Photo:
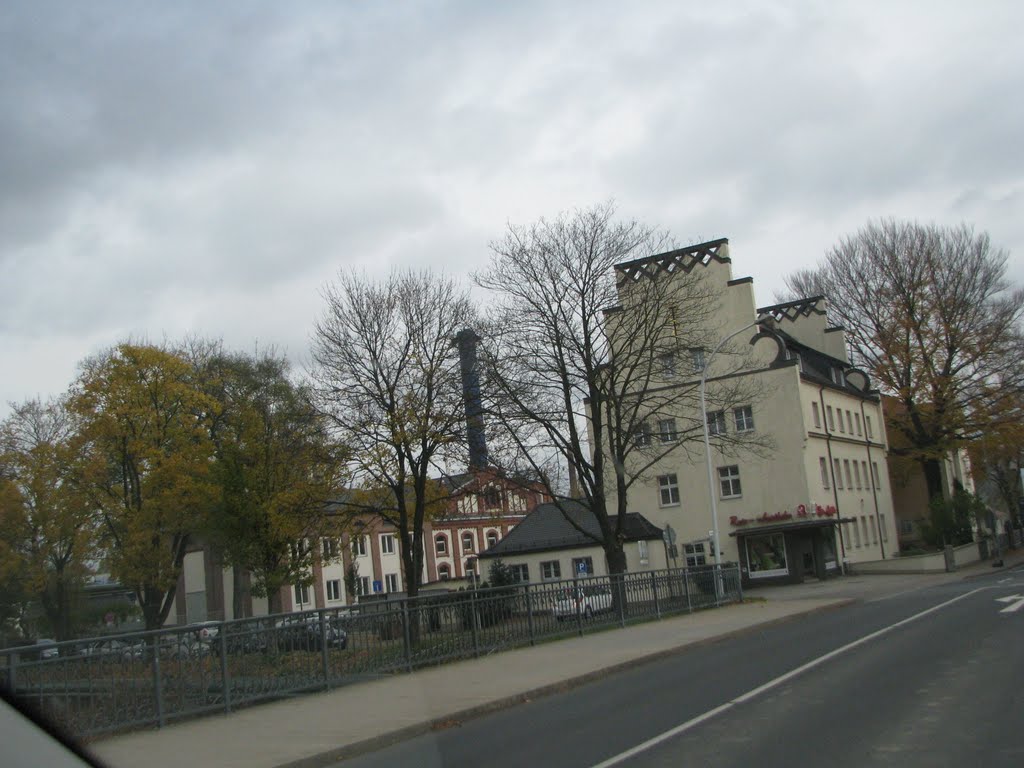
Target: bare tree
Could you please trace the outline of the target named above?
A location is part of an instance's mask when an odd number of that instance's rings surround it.
[[[457,332],[472,320],[472,304],[454,281],[425,272],[402,272],[376,283],[354,273],[344,273],[324,293],[327,307],[314,332],[312,377],[320,400],[352,454],[353,472],[361,488],[345,501],[351,511],[376,514],[397,528],[406,592],[410,597],[418,594],[423,572],[423,529],[426,518],[439,506],[440,488],[429,476],[464,443],[464,416],[458,353],[452,342]]]
[[[715,345],[709,321],[719,297],[700,269],[675,269],[677,252],[669,252],[649,270],[620,268],[671,248],[670,236],[636,221],[616,222],[614,206],[608,203],[523,227],[509,226],[504,238],[491,244],[492,258],[488,268],[474,276],[477,284],[493,293],[495,299],[485,334],[485,374],[489,416],[503,425],[515,452],[504,460],[524,463],[543,479],[557,503],[574,495],[556,469],[565,460],[571,481],[597,520],[609,571],[616,575],[626,571],[624,544],[628,493],[668,454],[702,447],[703,431],[698,390],[699,370],[694,372],[690,355]],[[714,393],[718,403],[740,402],[741,379],[724,379]],[[722,435],[721,441],[742,440],[742,436]],[[726,450],[739,444],[722,442]]]
[[[992,246],[987,234],[978,234],[966,224],[950,228],[890,220],[872,222],[831,249],[817,268],[794,273],[785,281],[789,290],[802,295],[825,294],[833,321],[844,326],[855,362],[871,372],[879,388],[897,398],[900,407],[887,418],[887,425],[904,437],[909,447],[904,452],[923,466],[930,498],[942,496],[941,456],[1004,422],[1013,411],[1005,400],[1024,383],[1020,361],[1024,356],[1020,319],[1024,310],[1024,290],[1012,288],[1005,278],[1007,253]]]

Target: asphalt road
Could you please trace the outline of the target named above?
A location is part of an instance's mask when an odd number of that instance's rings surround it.
[[[958,765],[981,760],[985,766],[1024,766],[1024,693],[1024,609],[1001,613],[1016,604],[998,599],[1024,594],[1024,569],[872,600],[823,612],[706,645],[555,695],[451,727],[339,764],[346,766],[557,766],[576,767],[730,766],[787,767],[810,761],[834,767],[876,765],[921,766]]]

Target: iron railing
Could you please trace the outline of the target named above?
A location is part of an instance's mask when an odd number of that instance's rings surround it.
[[[618,577],[595,577],[421,595],[416,598],[373,601],[352,606],[197,625],[0,650],[0,681],[16,697],[55,721],[76,737],[91,736],[143,726],[162,726],[172,720],[213,712],[228,712],[248,704],[313,691],[326,690],[354,682],[527,645],[541,641],[736,602],[742,599],[738,567],[710,567],[629,573]]]

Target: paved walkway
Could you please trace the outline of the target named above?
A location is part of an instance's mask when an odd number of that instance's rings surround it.
[[[922,576],[862,576],[783,587],[766,587],[751,591],[752,602],[574,638],[344,687],[330,692],[251,707],[226,716],[213,716],[164,728],[108,738],[94,744],[91,749],[98,759],[112,767],[180,768],[181,764],[254,768],[309,767],[321,765],[521,701],[583,683],[594,678],[692,645],[774,622],[841,605],[853,599],[871,599],[993,571],[988,561],[953,573]],[[1006,559],[1006,567],[1024,563],[1024,550]]]

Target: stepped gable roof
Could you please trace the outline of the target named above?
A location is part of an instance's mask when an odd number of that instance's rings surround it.
[[[713,260],[722,263],[731,263],[728,254],[728,238],[719,239],[693,245],[616,264],[614,268],[619,275],[620,280],[638,280],[646,275],[653,278],[662,273],[672,274],[678,271],[689,273],[698,265],[705,266]]]
[[[480,557],[496,557],[533,552],[599,546],[600,530],[596,517],[584,503],[573,500],[561,501],[562,509],[554,502],[539,505],[494,546],[482,553]],[[662,530],[638,513],[627,513],[624,525],[625,541],[661,540]],[[566,519],[567,515],[594,538],[589,537],[576,528]]]

